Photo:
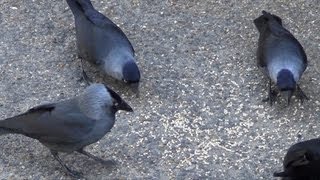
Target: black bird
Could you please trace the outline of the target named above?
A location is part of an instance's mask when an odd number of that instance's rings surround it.
[[[290,147],[285,157],[283,162],[284,172],[277,173],[273,173],[275,177],[284,177],[281,179],[286,180],[320,180],[320,139],[311,139],[311,140],[300,142]]]
[[[46,104],[35,107],[22,114],[0,121],[0,135],[12,133],[25,135],[25,136],[39,140],[43,145],[49,148],[53,156],[63,167],[65,172],[74,177],[81,177],[81,173],[72,170],[66,166],[58,156],[58,152],[63,152],[70,153],[76,151],[93,159],[102,163],[110,165],[110,161],[103,160],[85,151],[84,147],[93,143],[99,140],[107,133],[109,133],[115,122],[115,113],[119,110],[129,111],[132,112],[132,109],[120,96],[110,89],[101,84],[93,84],[86,88],[83,94],[72,99],[70,99],[56,103]]]
[[[134,57],[134,48],[122,30],[113,22],[102,14],[95,10],[90,0],[66,0],[74,16],[78,51],[79,56],[92,63],[97,65],[104,73],[114,78],[128,83],[137,94],[140,80],[140,72]]]
[[[309,99],[303,92],[297,83],[305,70],[307,66],[307,57],[305,52],[303,48],[296,38],[287,30],[282,26],[282,22],[281,18],[275,15],[269,13],[265,11],[262,11],[262,15],[254,20],[254,23],[259,32],[259,40],[257,52],[257,56],[258,66],[262,68],[269,78],[269,95],[267,99],[270,103],[272,105],[276,97],[276,91],[272,90],[271,86],[271,82],[275,83],[278,89],[286,96],[289,105],[293,92],[297,91],[298,98],[303,102],[303,99]]]

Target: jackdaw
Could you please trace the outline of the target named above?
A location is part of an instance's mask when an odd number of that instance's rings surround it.
[[[134,57],[134,48],[122,30],[107,17],[95,10],[90,0],[66,0],[74,16],[78,51],[79,56],[92,63],[97,65],[104,73],[114,78],[125,82],[129,84],[134,92],[138,93],[140,77],[140,72]]]
[[[290,147],[285,157],[283,162],[284,172],[277,173],[273,173],[275,177],[284,177],[281,179],[286,180],[303,180],[320,179],[320,139],[311,139],[311,140],[300,142]]]
[[[258,66],[262,68],[269,78],[269,95],[266,100],[272,105],[277,95],[276,91],[271,89],[271,82],[274,82],[283,95],[285,95],[289,105],[293,92],[297,91],[298,98],[303,102],[303,99],[308,99],[306,95],[302,91],[297,83],[305,70],[307,66],[307,57],[305,52],[303,48],[296,38],[287,30],[282,26],[282,22],[281,18],[275,15],[269,13],[265,11],[262,11],[262,15],[254,20],[254,23],[259,32],[259,39],[257,52],[257,56]]]
[[[102,84],[92,84],[84,90],[83,94],[74,98],[55,103],[46,104],[34,107],[22,114],[0,121],[0,135],[9,134],[11,133],[20,134],[39,140],[43,145],[50,149],[52,155],[62,166],[65,172],[70,175],[76,177],[81,177],[81,173],[75,171],[66,166],[62,161],[58,155],[58,152],[63,152],[70,153],[76,151],[106,165],[110,165],[111,161],[105,161],[85,151],[84,147],[98,141],[107,133],[109,133],[115,122],[115,114],[118,110],[122,110],[132,112],[132,108],[115,92]]]

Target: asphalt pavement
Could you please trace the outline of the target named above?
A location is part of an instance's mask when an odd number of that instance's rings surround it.
[[[84,68],[94,81],[105,83],[121,95],[134,108],[134,113],[118,112],[115,126],[110,133],[98,142],[87,147],[88,151],[105,159],[113,159],[118,164],[112,170],[76,153],[62,155],[62,159],[71,167],[84,173],[87,179],[204,179],[231,180],[272,179],[273,172],[282,170],[282,160],[288,148],[296,142],[318,137],[320,132],[320,62],[319,58],[320,46],[320,9],[318,0],[286,0],[268,1],[246,0],[214,0],[112,0],[100,1],[94,0],[93,3],[96,8],[115,22],[125,32],[135,48],[138,65],[142,72],[141,95],[138,99],[125,85],[101,74],[92,64],[85,63]],[[57,101],[75,96],[82,92],[86,85],[81,79],[80,60],[77,56],[73,15],[64,0],[0,0],[0,119],[14,116],[42,103]],[[291,105],[287,106],[285,101],[281,99],[273,106],[261,101],[267,96],[267,79],[256,65],[256,53],[258,33],[253,24],[253,19],[261,15],[263,9],[281,17],[286,28],[292,32],[305,48],[309,61],[309,65],[300,82],[301,87],[310,99],[302,104],[294,97]],[[49,151],[37,141],[20,135],[6,135],[0,137],[0,179],[71,179],[63,173],[58,162],[54,160]]]

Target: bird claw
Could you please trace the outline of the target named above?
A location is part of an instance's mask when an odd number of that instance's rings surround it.
[[[79,172],[74,170],[68,169],[67,174],[74,178],[79,179],[80,179],[84,178],[83,173]]]
[[[95,156],[88,152],[83,150],[84,149],[80,149],[79,151],[78,149],[78,152],[98,162],[102,164],[107,167],[111,167],[116,165],[116,162],[112,160],[105,160],[99,157]]]
[[[74,178],[79,179],[83,179],[84,178],[83,173],[76,171],[71,169],[65,165],[63,165],[65,173]]]
[[[297,97],[301,102],[302,105],[304,101],[305,100],[309,100],[310,98],[303,92],[299,86],[297,88]]]

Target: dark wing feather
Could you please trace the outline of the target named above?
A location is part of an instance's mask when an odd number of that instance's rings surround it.
[[[95,10],[93,6],[86,3],[81,3],[83,2],[78,1],[84,11],[84,13],[87,19],[97,27],[109,30],[118,34],[119,35],[128,42],[129,45],[132,50],[133,54],[134,53],[134,49],[131,43],[123,31],[114,23],[108,18],[102,14]]]
[[[79,109],[75,108],[74,104],[66,103],[61,105],[59,104],[49,104],[36,107],[31,109],[25,113],[2,121],[0,121],[0,127],[12,132],[22,134],[32,138],[38,139],[42,142],[53,143],[75,143],[82,140],[83,136],[91,131],[94,124],[95,120],[89,118],[82,113]]]

